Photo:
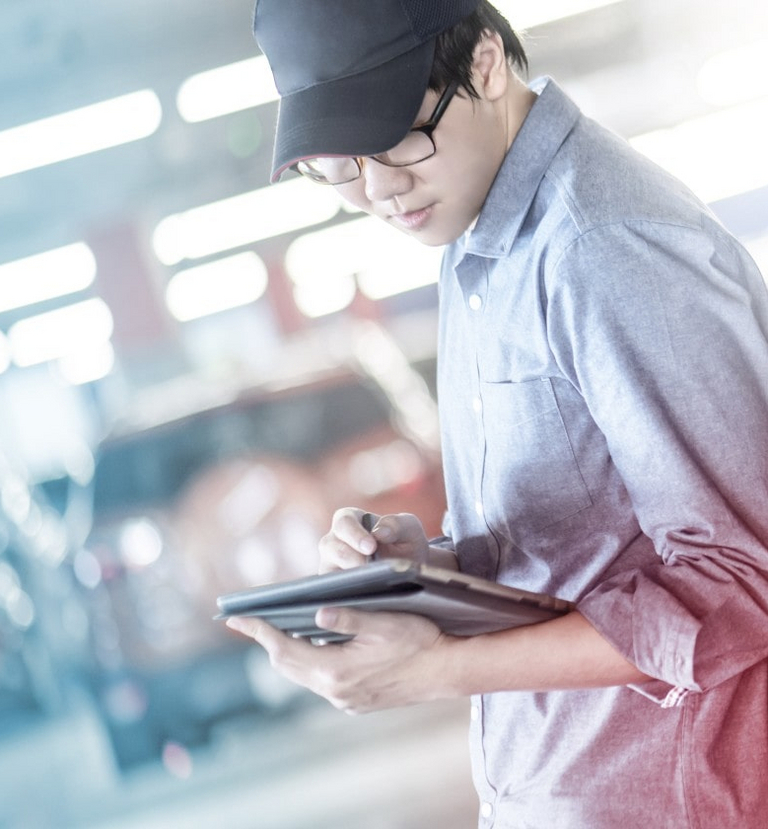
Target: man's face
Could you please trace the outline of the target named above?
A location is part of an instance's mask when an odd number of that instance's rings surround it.
[[[436,246],[449,243],[465,232],[477,216],[504,157],[507,147],[504,129],[492,104],[482,98],[473,101],[461,89],[453,98],[433,134],[436,150],[432,157],[408,167],[390,167],[370,159],[365,160],[360,178],[346,184],[336,186],[339,193],[352,204],[367,213],[376,216],[425,244]],[[426,122],[438,101],[438,93],[428,91],[414,125]]]

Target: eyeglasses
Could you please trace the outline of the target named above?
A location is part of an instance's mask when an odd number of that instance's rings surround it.
[[[459,86],[455,80],[446,87],[429,119],[423,124],[412,128],[396,146],[386,152],[370,156],[359,157],[351,156],[333,156],[302,159],[294,165],[294,169],[311,180],[323,184],[339,185],[353,181],[361,176],[365,161],[369,158],[389,167],[402,167],[409,166],[428,159],[436,153],[436,146],[432,135]]]

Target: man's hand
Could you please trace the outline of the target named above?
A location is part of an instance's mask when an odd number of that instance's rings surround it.
[[[330,531],[320,540],[320,573],[358,566],[368,561],[374,553],[381,558],[405,558],[421,562],[428,561],[430,549],[423,526],[415,515],[404,513],[382,516],[374,516],[374,525],[370,531],[364,529],[362,521],[364,510],[353,508],[343,508],[334,514]]]
[[[373,613],[328,607],[318,611],[316,621],[319,627],[339,633],[353,635],[354,639],[343,644],[313,645],[304,640],[292,638],[259,619],[248,617],[233,617],[226,622],[229,627],[251,637],[267,651],[272,665],[283,676],[325,698],[337,708],[351,714],[356,714],[422,702],[451,695],[450,691],[442,686],[447,673],[447,654],[452,640],[427,619],[412,614],[379,612]]]

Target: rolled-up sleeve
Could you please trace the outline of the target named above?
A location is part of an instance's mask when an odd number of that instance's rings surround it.
[[[580,611],[627,659],[668,688],[704,691],[768,657],[768,309],[762,277],[746,253],[713,223],[704,229],[647,222],[625,223],[593,229],[579,237],[562,254],[548,276],[546,317],[551,347],[562,370],[582,394],[627,489],[642,532],[652,541],[659,560],[650,565],[616,574],[589,591],[579,602]]]

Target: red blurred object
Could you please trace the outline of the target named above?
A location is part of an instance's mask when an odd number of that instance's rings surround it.
[[[87,547],[99,563],[102,579],[88,590],[97,674],[140,673],[159,694],[156,678],[174,670],[200,670],[206,661],[226,649],[246,647],[213,618],[216,595],[256,585],[317,572],[318,541],[328,529],[334,509],[353,505],[378,514],[406,511],[420,515],[430,536],[439,534],[445,504],[439,456],[404,434],[389,398],[373,379],[345,369],[277,391],[250,391],[229,402],[105,441],[98,452],[94,485],[94,521]],[[215,720],[227,701],[186,714]],[[162,732],[164,740],[187,736]]]

